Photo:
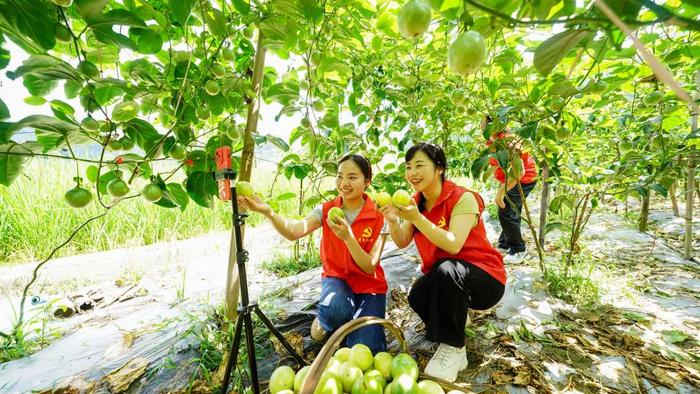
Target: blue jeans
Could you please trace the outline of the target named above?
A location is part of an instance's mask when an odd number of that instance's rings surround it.
[[[321,327],[326,331],[330,333],[351,320],[363,316],[373,316],[385,318],[386,304],[386,294],[354,293],[344,280],[332,277],[324,277],[321,282],[322,286],[320,301],[318,307],[318,316]],[[362,343],[366,345],[375,353],[386,350],[386,341],[383,327],[379,325],[373,325],[351,332],[345,339],[345,346],[350,347],[358,343]]]

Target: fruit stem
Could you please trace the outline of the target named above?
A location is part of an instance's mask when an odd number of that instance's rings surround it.
[[[67,137],[65,138],[66,144],[67,146],[71,154],[71,155],[75,162],[76,166],[76,177],[80,177],[80,173],[78,160],[77,160],[73,150]],[[78,183],[78,187],[80,185],[79,181]]]

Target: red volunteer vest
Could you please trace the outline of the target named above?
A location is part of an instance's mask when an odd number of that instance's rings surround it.
[[[344,280],[354,293],[367,293],[384,294],[387,290],[387,285],[382,267],[378,264],[373,275],[366,273],[357,265],[344,242],[338,238],[327,223],[327,213],[333,207],[342,207],[342,201],[341,196],[335,199],[324,203],[322,207],[322,223],[323,229],[321,242],[320,257],[323,264],[323,277],[336,277]],[[377,240],[379,236],[384,223],[384,218],[377,210],[371,199],[364,195],[365,202],[359,214],[351,226],[351,230],[362,249],[369,253]]]
[[[457,254],[452,255],[436,246],[424,235],[415,228],[414,235],[414,240],[422,260],[422,273],[428,273],[436,261],[443,258],[458,259],[468,262],[482,269],[501,283],[506,284],[506,273],[504,267],[502,255],[490,244],[486,236],[486,231],[481,215],[484,209],[484,203],[479,194],[468,190],[447,180],[443,182],[442,192],[433,208],[429,211],[424,211],[423,215],[432,223],[445,230],[449,230],[451,214],[453,209],[464,193],[469,192],[475,196],[479,206],[479,216],[476,226],[472,228],[461,250]],[[420,199],[420,192],[413,197],[417,204]]]
[[[521,184],[528,184],[533,182],[537,176],[536,164],[534,158],[527,152],[521,152],[521,155],[520,155],[524,165],[524,174],[520,180]],[[489,160],[489,164],[496,167],[494,174],[495,179],[501,183],[505,183],[505,174],[502,168],[500,167],[498,162],[495,158],[491,157]]]

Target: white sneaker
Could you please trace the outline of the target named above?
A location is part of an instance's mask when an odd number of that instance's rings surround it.
[[[464,346],[460,348],[441,343],[433,356],[426,366],[425,370],[425,374],[451,382],[455,381],[459,372],[467,367],[468,363]]]
[[[509,248],[505,248],[497,247],[496,248],[501,254],[505,255],[509,252]]]
[[[519,252],[505,255],[504,259],[504,263],[509,264],[519,264],[527,257],[527,253],[528,252],[524,251],[523,252]]]
[[[322,327],[318,318],[315,318],[312,323],[311,326],[310,334],[311,338],[315,340],[315,341],[322,342],[326,339],[328,334]]]

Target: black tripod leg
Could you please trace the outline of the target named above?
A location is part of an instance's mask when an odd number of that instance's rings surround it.
[[[258,378],[257,364],[253,333],[253,328],[250,310],[244,316],[245,321],[246,339],[248,358],[250,370],[251,384],[253,388],[254,394],[259,394],[260,390]]]
[[[226,394],[228,391],[229,382],[232,369],[236,364],[239,350],[242,331],[243,320],[240,312],[237,319],[236,326],[233,341],[232,341],[227,364],[222,385],[222,394]]]
[[[301,365],[306,365],[305,361],[289,343],[279,330],[275,327],[259,307],[258,305],[253,306],[257,315],[260,319],[266,326],[269,330],[280,342],[286,349],[297,361]]]

